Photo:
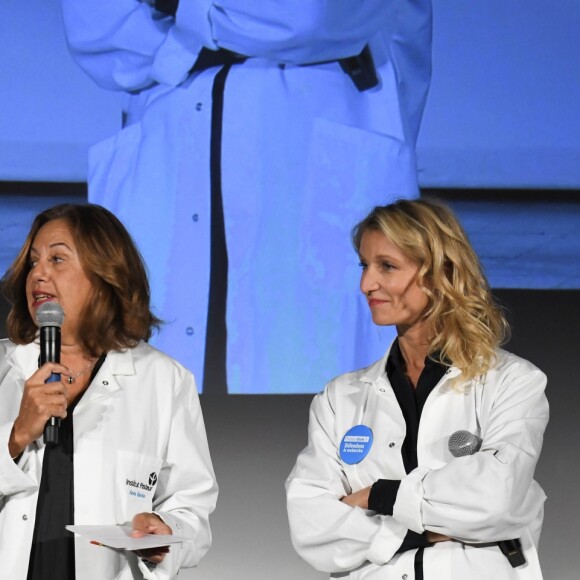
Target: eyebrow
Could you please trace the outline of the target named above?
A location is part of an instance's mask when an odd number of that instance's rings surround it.
[[[56,242],[49,245],[49,248],[52,249],[56,247],[62,246],[66,248],[68,251],[72,252],[71,248],[64,242]],[[31,246],[30,253],[34,252],[38,253],[38,250],[33,246]]]
[[[388,254],[382,254],[374,256],[375,261],[376,260],[385,260],[396,261],[400,261],[400,259]],[[364,259],[364,257],[359,251],[358,255],[360,259]]]

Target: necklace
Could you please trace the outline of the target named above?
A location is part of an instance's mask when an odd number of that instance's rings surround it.
[[[78,372],[73,374],[72,376],[67,377],[67,384],[71,384],[75,383],[78,378],[93,368],[98,359],[96,357],[95,359],[91,359],[91,360],[87,366]]]

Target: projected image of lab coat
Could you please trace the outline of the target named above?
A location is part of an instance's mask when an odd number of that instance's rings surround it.
[[[394,197],[412,197],[418,194],[415,145],[430,78],[431,0],[375,0],[363,3],[291,0],[259,3],[181,0],[174,17],[144,2],[62,0],[68,42],[75,60],[101,87],[128,92],[126,125],[117,135],[93,147],[90,156],[89,200],[106,206],[122,219],[135,238],[149,267],[156,314],[168,322],[155,343],[194,371],[202,384],[210,275],[211,187],[221,186],[227,250],[227,381],[229,392],[315,392],[326,377],[366,364],[384,352],[386,338],[367,330],[368,311],[356,292],[357,261],[347,237],[353,222],[373,206]],[[359,55],[368,45],[379,84],[361,91],[338,60]],[[223,65],[190,71],[204,47],[213,51],[224,49],[249,58],[232,65],[226,77]],[[222,119],[215,111],[216,96],[223,99]],[[222,138],[216,143],[216,123]]]

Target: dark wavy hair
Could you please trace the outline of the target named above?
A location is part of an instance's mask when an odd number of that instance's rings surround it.
[[[150,290],[144,262],[132,238],[118,218],[105,208],[92,204],[62,204],[46,210],[36,216],[22,248],[1,281],[1,290],[12,306],[7,319],[8,337],[17,344],[27,344],[33,341],[37,334],[37,327],[28,310],[26,294],[26,280],[30,270],[30,254],[32,245],[40,229],[47,223],[54,220],[64,220],[69,227],[76,244],[81,264],[93,285],[93,295],[81,315],[79,334],[81,345],[91,355],[96,356],[111,350],[133,347],[141,340],[149,340],[154,328],[159,328],[161,322],[150,310]]]

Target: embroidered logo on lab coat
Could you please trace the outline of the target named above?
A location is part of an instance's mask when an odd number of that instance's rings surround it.
[[[126,484],[129,488],[129,495],[135,496],[139,498],[145,498],[153,491],[158,479],[156,473],[152,472],[148,478],[148,483],[135,479],[126,478]]]

